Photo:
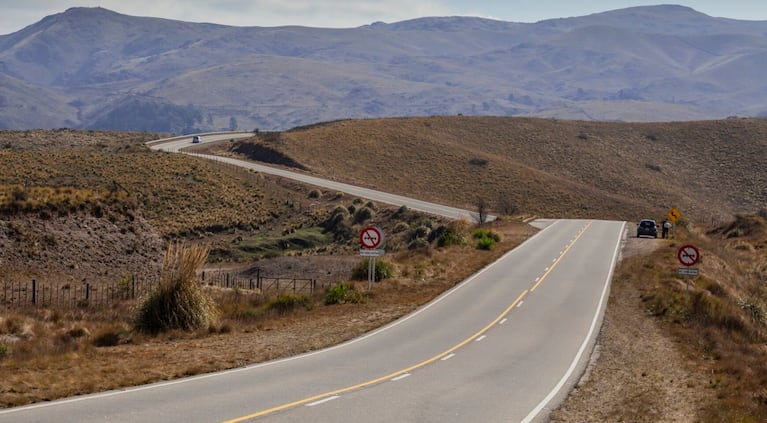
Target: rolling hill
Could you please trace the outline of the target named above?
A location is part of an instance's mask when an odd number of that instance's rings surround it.
[[[519,212],[551,217],[604,218],[635,221],[647,215],[661,220],[670,207],[676,207],[702,224],[727,220],[735,213],[754,213],[767,207],[767,174],[765,170],[767,146],[767,119],[730,119],[715,121],[665,123],[614,123],[525,118],[455,116],[340,121],[303,127],[280,133],[261,133],[253,141],[281,152],[314,174],[351,183],[475,210],[480,201],[499,214]],[[226,148],[237,150],[237,145]]]

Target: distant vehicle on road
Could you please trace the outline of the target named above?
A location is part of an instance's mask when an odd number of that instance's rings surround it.
[[[642,219],[637,226],[637,238],[643,236],[651,236],[656,239],[658,235],[658,227],[656,221],[652,219]]]
[[[199,136],[193,136],[192,141],[192,143],[200,143],[201,141],[201,137]]]

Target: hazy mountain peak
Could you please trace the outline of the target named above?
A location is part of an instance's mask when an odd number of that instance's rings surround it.
[[[76,7],[46,18],[18,32],[0,38],[0,73],[6,77],[0,88],[0,127],[55,127],[67,121],[74,127],[112,128],[117,120],[126,129],[125,116],[166,122],[179,120],[181,130],[212,130],[242,128],[282,129],[334,119],[448,114],[535,116],[600,120],[682,120],[767,115],[767,81],[763,77],[764,59],[767,55],[767,22],[714,18],[684,6],[664,5],[635,7],[531,24],[461,16],[430,17],[343,29],[299,27],[236,27],[127,16],[99,7]],[[155,127],[144,122],[135,126],[151,130]]]

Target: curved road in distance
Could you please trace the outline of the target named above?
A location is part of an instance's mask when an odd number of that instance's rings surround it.
[[[352,185],[273,167],[254,162],[232,158],[205,154],[185,153],[194,156],[241,167],[263,173],[270,174],[298,181],[307,184],[338,191],[379,202],[399,206],[403,205],[411,209],[454,219],[466,218],[476,223],[479,218],[477,212],[427,202],[394,194],[359,187]],[[198,144],[191,144],[192,135],[154,141],[147,143],[151,149],[173,152],[180,152],[184,149]],[[201,143],[205,143],[233,139],[249,138],[255,135],[251,132],[238,132],[236,133],[225,133],[203,134]],[[488,215],[485,220],[490,222],[497,217]]]

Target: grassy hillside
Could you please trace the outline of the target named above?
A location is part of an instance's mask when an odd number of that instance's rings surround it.
[[[517,118],[471,117],[458,116],[340,121],[300,128],[278,134],[265,133],[252,140],[282,152],[315,174],[338,180],[472,209],[481,199],[499,214],[509,210],[551,217],[585,217],[635,220],[647,216],[662,217],[670,207],[677,207],[688,217],[707,222],[725,219],[735,213],[752,213],[767,206],[767,119],[732,119],[717,121],[673,123],[608,123]]]
[[[281,133],[261,133],[247,146],[229,142],[203,148],[239,154],[331,178],[472,209],[481,200],[499,214],[631,219],[662,215],[673,205],[686,215],[670,240],[629,239],[615,279],[600,344],[605,346],[589,381],[579,388],[554,421],[763,421],[767,415],[765,384],[765,252],[766,120],[731,120],[689,123],[628,124],[460,116],[331,122]],[[395,262],[399,273],[357,304],[325,306],[320,297],[310,299],[315,308],[276,313],[266,311],[270,302],[257,293],[218,291],[226,321],[213,331],[150,337],[130,331],[131,303],[105,311],[32,309],[0,315],[0,407],[180,377],[295,354],[346,340],[405,314],[481,268],[532,233],[530,226],[504,218],[492,227],[504,236],[495,251],[481,251],[468,244],[440,249],[426,240],[443,232],[442,223],[396,207],[385,209],[361,200],[223,166],[192,157],[149,151],[140,143],[160,137],[156,134],[57,130],[0,132],[0,260],[4,278],[10,270],[21,276],[120,277],[119,269],[156,271],[164,239],[183,238],[212,244],[211,255],[218,260],[249,260],[258,255],[288,254],[280,269],[317,272],[340,280],[360,258],[350,253],[356,246],[357,218],[365,210],[387,233],[387,258]],[[686,294],[685,282],[676,275],[675,249],[690,241],[702,250],[701,275]],[[692,404],[689,418],[674,419],[680,403]],[[653,342],[662,339],[682,358],[673,359]],[[319,238],[338,245],[315,247],[304,243]],[[682,375],[672,380],[660,362]],[[758,212],[730,219],[735,212]],[[72,377],[72,365],[85,370]]]

